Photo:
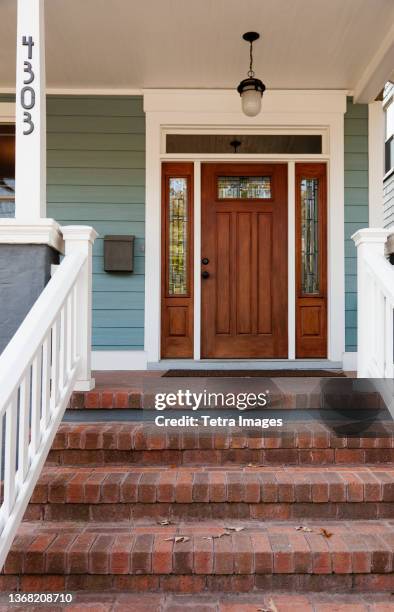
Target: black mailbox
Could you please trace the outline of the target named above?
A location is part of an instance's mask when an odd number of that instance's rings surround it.
[[[104,237],[104,270],[107,272],[133,272],[134,254],[134,236],[130,235],[108,235]]]

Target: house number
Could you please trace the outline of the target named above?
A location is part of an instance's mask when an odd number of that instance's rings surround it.
[[[23,36],[22,41],[22,45],[28,47],[27,52],[28,58],[24,63],[24,68],[23,70],[26,76],[23,82],[24,87],[21,89],[20,96],[21,105],[24,110],[23,117],[23,123],[27,126],[23,133],[25,135],[31,134],[34,130],[34,123],[30,111],[35,107],[35,91],[32,85],[35,79],[35,75],[32,67],[32,63],[28,60],[32,60],[34,42],[31,36],[27,37]]]

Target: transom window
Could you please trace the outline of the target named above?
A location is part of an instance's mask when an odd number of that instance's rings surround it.
[[[269,199],[272,197],[271,190],[271,176],[222,176],[218,178],[217,190],[218,188],[218,199]]]

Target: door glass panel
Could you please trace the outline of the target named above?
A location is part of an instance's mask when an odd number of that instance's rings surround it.
[[[168,283],[168,291],[169,295],[186,295],[188,292],[188,268],[187,264],[188,252],[188,211],[187,182],[187,178],[169,178],[169,185],[169,263],[168,268],[169,272]]]
[[[308,294],[319,294],[320,289],[319,266],[319,249],[318,198],[318,190],[319,180],[316,178],[305,178],[301,180],[301,284],[301,290],[303,295]]]
[[[234,176],[223,176],[218,178],[218,199],[269,199],[272,197],[271,192],[271,176],[254,176],[250,177]]]

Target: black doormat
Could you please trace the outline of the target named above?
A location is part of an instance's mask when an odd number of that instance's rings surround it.
[[[288,377],[346,377],[343,371],[337,370],[302,370],[298,369],[288,370],[214,370],[169,369],[161,375],[164,377],[193,377],[197,378],[202,377],[236,377],[240,378],[259,377],[269,378]]]

